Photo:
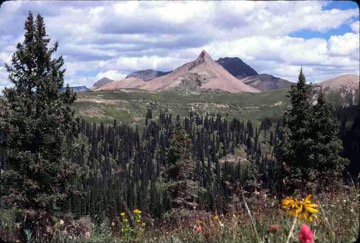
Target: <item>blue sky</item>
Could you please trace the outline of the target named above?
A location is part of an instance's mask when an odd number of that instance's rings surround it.
[[[18,2],[4,2],[0,9],[0,90],[10,84],[3,64],[9,63],[17,43],[22,41],[24,22],[29,11],[44,16],[48,34],[53,41],[57,40],[59,44],[57,55],[64,55],[66,70],[65,81],[71,85],[85,85],[89,87],[97,80],[105,76],[114,79],[121,79],[133,71],[151,68],[164,71],[172,70],[186,62],[194,60],[203,48],[216,60],[221,57],[238,57],[251,66],[259,73],[266,73],[295,82],[301,65],[309,81],[316,82],[347,73],[359,74],[359,9],[355,2],[296,1],[270,2],[253,1],[199,2],[192,1],[182,2],[116,2],[46,1]]]
[[[352,31],[351,26],[350,26],[347,24],[342,24],[337,28],[322,32],[317,31],[307,30],[305,29],[293,32],[288,35],[291,37],[297,37],[307,39],[318,38],[322,38],[328,40],[329,40],[331,36],[342,35]]]

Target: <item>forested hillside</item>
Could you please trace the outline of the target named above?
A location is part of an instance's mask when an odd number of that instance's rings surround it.
[[[288,91],[274,91],[260,95],[246,94],[235,96],[228,94],[217,94],[176,96],[172,93],[140,94],[158,101],[171,99],[171,108],[143,100],[141,106],[126,105],[137,112],[137,122],[126,122],[109,108],[105,121],[83,117],[82,109],[89,109],[88,99],[101,95],[109,95],[102,103],[119,108],[119,95],[136,100],[137,95],[112,92],[96,92],[80,96],[85,107],[75,103],[78,95],[68,86],[64,88],[64,59],[60,57],[52,58],[58,47],[57,41],[52,48],[46,32],[43,18],[38,14],[35,19],[30,11],[25,24],[24,42],[18,44],[7,69],[12,86],[4,89],[4,98],[0,102],[0,242],[291,242],[300,227],[299,239],[301,243],[318,242],[352,242],[358,237],[359,155],[359,105],[334,108],[321,90],[314,99],[314,87],[306,82],[305,75],[301,68],[297,83]],[[195,98],[203,105],[210,104],[218,109],[203,107],[198,111],[195,104],[188,111],[181,101],[189,105]],[[266,99],[266,105],[253,107],[259,112],[248,111],[252,101],[260,105]],[[220,112],[224,107],[232,109]]]

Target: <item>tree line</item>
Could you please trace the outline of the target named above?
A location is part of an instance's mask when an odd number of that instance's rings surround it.
[[[25,24],[25,37],[23,43],[19,43],[11,61],[6,67],[14,87],[4,89],[5,99],[1,101],[0,134],[0,168],[1,195],[0,208],[17,208],[25,220],[22,226],[35,234],[40,230],[37,222],[54,222],[54,218],[68,213],[76,216],[89,215],[100,224],[105,218],[115,217],[119,212],[139,208],[153,217],[160,217],[179,208],[220,211],[226,212],[229,200],[243,190],[254,191],[265,189],[275,194],[287,194],[307,188],[315,183],[325,189],[331,181],[343,179],[344,168],[350,168],[355,174],[359,172],[357,164],[359,153],[359,116],[355,119],[351,128],[346,130],[347,115],[339,114],[341,124],[334,116],[334,110],[321,93],[314,106],[310,97],[311,87],[306,84],[304,73],[300,72],[298,83],[291,88],[289,95],[291,107],[286,111],[283,120],[275,122],[265,118],[258,127],[252,121],[228,120],[220,116],[200,115],[192,112],[186,117],[175,116],[161,111],[156,119],[149,108],[144,126],[125,124],[115,121],[111,124],[89,123],[77,116],[72,106],[77,97],[68,86],[63,93],[59,91],[64,85],[63,58],[51,58],[58,46],[48,47],[50,40],[47,36],[43,19],[39,14],[35,20],[30,12]],[[350,160],[350,167],[346,167]]]

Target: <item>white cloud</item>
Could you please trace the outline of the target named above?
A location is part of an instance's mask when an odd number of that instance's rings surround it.
[[[359,31],[360,27],[359,21],[356,21],[351,24],[351,28],[354,33],[358,33],[359,35]]]
[[[98,80],[104,77],[106,77],[113,80],[118,80],[122,79],[127,75],[116,70],[108,70],[110,71],[102,72],[98,73],[96,76],[96,80]]]
[[[9,63],[11,54],[15,49],[17,42],[21,41],[23,33],[23,23],[30,9],[34,14],[41,13],[44,17],[48,33],[53,41],[58,40],[60,45],[57,54],[65,56],[66,81],[73,85],[85,84],[89,86],[103,75],[111,75],[113,79],[120,79],[132,71],[150,68],[166,71],[174,68],[197,57],[202,49],[206,49],[214,59],[227,56],[238,56],[261,73],[268,73],[296,81],[299,67],[303,66],[306,74],[310,79],[317,80],[328,75],[347,72],[356,73],[359,69],[359,20],[354,22],[353,18],[358,18],[358,9],[339,10],[341,9],[323,10],[323,6],[328,3],[319,1],[294,1],[268,2],[252,1],[238,2],[234,1],[160,2],[71,2],[5,2],[0,9],[0,67],[5,62]],[[324,33],[343,25],[350,26],[353,32],[337,36],[333,36],[328,40],[324,38],[305,39],[288,37],[292,32],[308,30]]]
[[[355,53],[359,54],[359,34],[349,33],[344,34],[346,35],[338,36],[331,36],[328,43],[328,47],[330,51],[331,54],[345,56],[345,55],[349,55]]]
[[[238,56],[260,73],[267,73],[294,81],[297,80],[298,71],[303,65],[305,74],[313,82],[337,75],[337,73],[356,73],[359,69],[359,47],[358,36],[352,33],[348,33],[343,36],[332,36],[328,42],[324,39],[316,38],[312,39],[292,38],[287,36],[279,37],[256,36],[230,41],[218,42],[207,46],[209,53],[213,53],[216,58],[223,56]]]

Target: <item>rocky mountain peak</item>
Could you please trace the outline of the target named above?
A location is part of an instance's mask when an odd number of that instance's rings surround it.
[[[208,53],[204,50],[203,49],[197,58],[193,63],[193,64],[190,69],[191,69],[205,62],[214,62],[214,61]]]
[[[216,61],[216,62],[222,66],[230,73],[234,76],[238,78],[242,78],[244,77],[256,75],[258,74],[254,69],[237,57],[224,57],[226,58],[221,58]]]

